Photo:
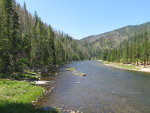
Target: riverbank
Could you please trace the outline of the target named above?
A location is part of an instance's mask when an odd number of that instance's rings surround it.
[[[46,90],[42,87],[33,85],[29,82],[21,81],[12,80],[0,79],[0,113],[36,113],[53,113],[53,112],[54,111],[45,111],[34,108],[36,107],[31,103],[37,100],[45,91]],[[54,112],[54,113],[56,113],[56,111]]]
[[[145,67],[141,65],[142,66],[135,66],[131,64],[115,63],[114,63],[106,61],[98,60],[99,61],[104,63],[104,65],[113,67],[127,70],[130,70],[142,72],[150,73],[150,66]]]

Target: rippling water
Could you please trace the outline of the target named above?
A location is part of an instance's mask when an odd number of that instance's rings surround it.
[[[79,61],[81,62],[76,62],[67,64],[61,68],[59,70],[58,75],[51,77],[52,79],[53,80],[49,79],[52,83],[52,84],[55,88],[52,92],[47,95],[40,101],[39,101],[38,105],[43,107],[54,106],[65,109],[71,109],[77,111],[79,111],[85,113],[150,113],[150,74],[146,73],[130,71],[109,67],[104,66],[102,63],[95,61]],[[66,71],[65,67],[75,67],[77,71],[84,73],[88,76],[84,76],[86,77],[75,75],[71,71]]]

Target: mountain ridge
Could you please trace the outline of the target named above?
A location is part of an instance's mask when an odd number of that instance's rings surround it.
[[[122,27],[109,31],[102,33],[94,35],[90,35],[79,40],[84,40],[95,37],[101,35],[103,35],[113,32],[123,29],[125,29],[129,27],[139,27],[140,25],[140,27],[144,25],[149,24],[150,26],[150,21],[140,24],[134,25],[129,25]]]
[[[89,49],[89,50],[94,52],[98,50],[99,49],[107,49],[114,48],[120,45],[123,41],[128,39],[132,37],[136,34],[138,34],[144,32],[146,30],[148,33],[149,35],[150,31],[150,21],[139,25],[130,25],[120,28],[116,29],[112,31],[107,32],[100,34],[96,35],[92,35],[84,38],[80,40],[85,47]]]

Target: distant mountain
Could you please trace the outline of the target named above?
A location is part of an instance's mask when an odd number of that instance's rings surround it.
[[[115,31],[107,32],[102,34],[96,35],[92,35],[82,39],[83,40],[80,40],[86,48],[87,48],[92,51],[96,51],[98,49],[112,48],[116,47],[120,44],[125,40],[130,38],[134,35],[144,31],[146,29],[150,34],[150,22],[145,23],[140,25],[135,25],[127,26],[119,29],[113,30]]]

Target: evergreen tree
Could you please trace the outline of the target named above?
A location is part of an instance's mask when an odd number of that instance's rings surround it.
[[[143,56],[144,66],[146,66],[148,64],[150,52],[149,54],[149,41],[147,32],[145,31],[144,37],[143,48]]]

